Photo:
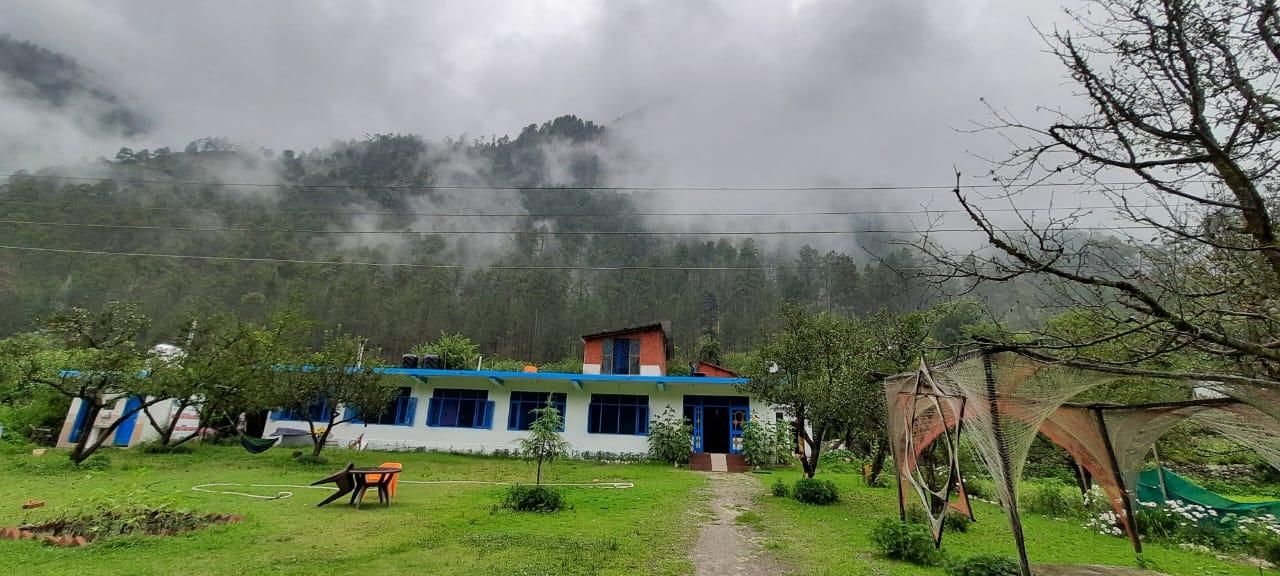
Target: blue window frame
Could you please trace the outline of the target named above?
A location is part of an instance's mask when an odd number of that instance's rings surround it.
[[[636,395],[592,394],[589,408],[588,433],[635,435],[647,435],[649,418],[649,396]]]
[[[272,416],[276,420],[289,420],[300,421],[309,420],[313,422],[327,422],[330,414],[327,398],[321,397],[315,400],[304,410],[300,411],[293,408],[283,408],[275,411]]]
[[[566,393],[560,393],[513,391],[511,393],[509,414],[507,426],[508,430],[529,430],[537,416],[533,410],[545,407],[549,396],[554,406],[560,413],[562,420],[560,431],[564,431],[563,421],[566,411]]]
[[[354,409],[348,408],[347,417],[358,423],[386,425],[412,426],[415,416],[417,399],[412,396],[412,387],[399,387],[396,395],[376,417],[371,419],[366,419],[358,415]]]
[[[638,375],[640,371],[640,340],[627,338],[604,338],[602,342],[602,357],[601,374],[633,374]]]
[[[487,400],[487,390],[453,389],[436,388],[429,402],[427,425],[434,427],[474,428],[491,429],[495,402]]]

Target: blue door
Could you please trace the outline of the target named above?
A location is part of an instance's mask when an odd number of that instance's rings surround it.
[[[90,406],[89,402],[80,399],[79,408],[73,423],[73,426],[68,438],[69,442],[74,443],[78,442],[80,435],[80,428],[86,416]]]
[[[743,433],[745,428],[745,424],[749,421],[749,406],[742,406],[738,407],[732,407],[730,411],[730,452],[734,454],[742,453],[744,448]]]
[[[693,452],[700,453],[704,451],[703,444],[703,417],[702,406],[692,406],[693,446]]]
[[[142,403],[142,399],[137,396],[130,396],[127,401],[123,413],[134,412],[127,417],[117,428],[113,439],[113,445],[118,446],[128,446],[130,440],[137,422],[138,414],[138,408]]]

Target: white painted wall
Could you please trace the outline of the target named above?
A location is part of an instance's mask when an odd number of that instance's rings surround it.
[[[507,429],[511,391],[561,392],[566,394],[565,430],[562,435],[579,452],[643,453],[648,451],[647,436],[587,433],[590,394],[632,394],[649,396],[650,419],[660,415],[668,405],[677,417],[681,416],[685,394],[729,396],[745,396],[732,385],[720,384],[667,384],[664,392],[652,383],[614,382],[584,382],[581,392],[566,382],[507,382],[501,387],[491,384],[479,385],[475,379],[450,380],[441,378],[413,385],[412,395],[417,398],[414,420],[411,426],[342,424],[335,427],[330,437],[341,447],[362,435],[366,447],[392,449],[424,448],[434,450],[450,450],[484,452],[515,449],[517,440],[528,432]],[[495,402],[492,429],[428,427],[426,423],[430,396],[435,387],[466,389],[484,389],[488,391],[488,399]],[[305,421],[278,421],[273,419],[268,421],[264,435],[271,436],[279,427],[307,429]],[[751,412],[772,419],[774,412],[765,404],[754,399],[750,402]]]
[[[103,409],[91,433],[89,442],[93,443],[106,427],[118,419],[124,410],[128,399],[123,396]],[[138,410],[134,428],[127,445],[131,447],[142,443],[159,439],[159,432],[153,427],[145,414]],[[58,447],[68,447],[74,445],[69,439],[73,429],[76,416],[83,401],[77,398],[72,400],[57,441]],[[148,407],[151,413],[160,425],[166,425],[171,418],[176,416],[176,401],[163,401]],[[103,446],[113,446],[116,430],[112,430],[112,437],[105,442]],[[179,438],[181,434],[175,433],[175,439]],[[105,414],[109,409],[112,414]]]

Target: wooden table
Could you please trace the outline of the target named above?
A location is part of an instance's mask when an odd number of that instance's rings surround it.
[[[371,467],[369,468],[353,468],[349,470],[354,486],[354,491],[351,497],[351,502],[359,509],[364,497],[365,491],[371,487],[377,487],[379,502],[389,506],[391,499],[389,489],[391,483],[395,476],[401,472],[400,468],[380,467]],[[370,482],[369,477],[374,475],[378,476],[377,482]]]

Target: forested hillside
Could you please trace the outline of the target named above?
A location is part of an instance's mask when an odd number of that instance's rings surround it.
[[[852,234],[842,250],[818,250],[796,238],[668,234],[681,224],[650,216],[666,210],[641,192],[604,189],[610,167],[598,151],[609,135],[604,127],[568,116],[524,129],[516,138],[431,142],[410,135],[379,135],[304,152],[242,149],[222,139],[201,139],[178,150],[120,150],[114,159],[12,175],[0,190],[0,245],[89,251],[270,259],[266,261],[184,259],[0,249],[0,336],[36,328],[39,319],[68,304],[94,308],[113,298],[140,302],[154,321],[153,338],[172,338],[183,313],[193,307],[230,309],[245,319],[260,320],[291,304],[319,322],[369,336],[389,355],[448,331],[465,333],[480,344],[484,353],[542,362],[575,354],[578,335],[601,328],[655,320],[673,320],[678,346],[688,351],[700,333],[717,333],[726,351],[751,348],[774,321],[783,299],[844,314],[920,309],[939,298],[926,281],[901,272],[917,267],[910,252],[877,239],[875,256]],[[52,177],[79,174],[79,181]]]

